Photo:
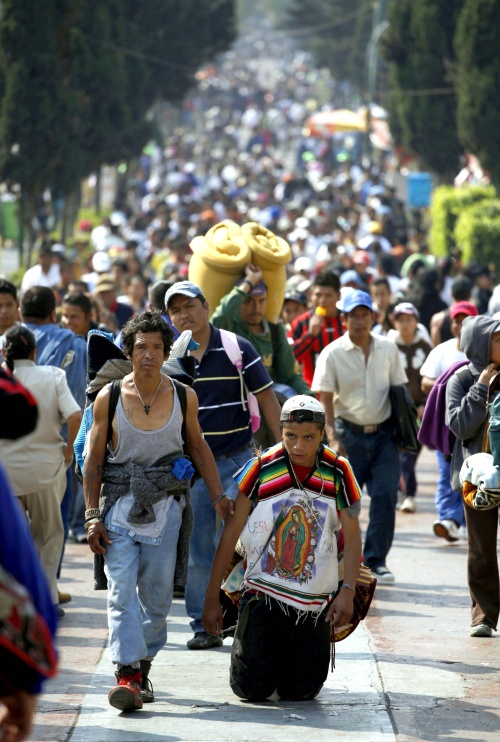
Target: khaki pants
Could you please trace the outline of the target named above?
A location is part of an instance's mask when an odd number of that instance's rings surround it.
[[[57,573],[64,541],[64,531],[60,506],[66,489],[66,472],[63,466],[58,476],[51,486],[41,491],[18,496],[18,500],[30,519],[30,528],[35,547],[39,555],[48,580],[54,605],[58,603]]]

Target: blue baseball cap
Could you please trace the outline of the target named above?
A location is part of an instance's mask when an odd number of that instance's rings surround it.
[[[373,307],[371,298],[369,294],[363,291],[359,290],[354,290],[345,297],[343,301],[343,308],[342,310],[344,314],[348,314],[351,311],[358,306],[365,306],[373,312]]]
[[[176,295],[180,294],[190,298],[203,297],[203,293],[197,285],[189,281],[181,281],[173,284],[167,291],[165,297],[165,309],[168,310],[168,306],[171,299]]]
[[[350,269],[343,272],[340,277],[340,282],[341,286],[345,286],[348,282],[349,283],[355,282],[358,286],[361,285],[360,279],[358,274],[354,269]]]
[[[250,297],[260,296],[264,296],[267,292],[267,284],[263,280],[259,280],[256,284],[251,286],[250,290],[246,295]],[[243,278],[239,280],[235,283],[236,287],[241,286],[247,279]]]

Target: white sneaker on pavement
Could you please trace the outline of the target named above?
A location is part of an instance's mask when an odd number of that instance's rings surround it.
[[[458,528],[454,521],[446,519],[442,520],[438,520],[434,522],[433,529],[436,536],[444,538],[450,542],[455,542],[461,539],[460,537]]]
[[[406,497],[401,506],[400,509],[401,512],[411,513],[415,513],[416,511],[416,507],[415,498],[413,497]]]
[[[377,579],[378,583],[383,584],[393,584],[395,581],[395,575],[384,565],[376,567],[370,567],[372,573]]]

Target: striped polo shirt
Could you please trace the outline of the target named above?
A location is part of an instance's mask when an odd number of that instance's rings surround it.
[[[242,402],[240,376],[236,368],[227,355],[222,344],[220,330],[210,324],[211,334],[209,343],[201,361],[196,363],[196,376],[193,387],[198,396],[199,404],[198,419],[205,438],[214,456],[227,455],[250,445],[252,436],[248,408],[245,394],[245,409]],[[256,395],[272,386],[272,381],[254,347],[247,340],[237,336],[242,355],[244,381],[249,391]]]

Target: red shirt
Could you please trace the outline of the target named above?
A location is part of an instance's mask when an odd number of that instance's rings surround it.
[[[293,339],[292,349],[297,360],[301,364],[303,376],[307,384],[311,387],[316,363],[319,354],[325,347],[338,338],[345,332],[339,315],[336,317],[324,317],[322,327],[319,334],[315,337],[309,333],[309,320],[315,311],[314,307],[296,318],[292,323],[289,337]]]

